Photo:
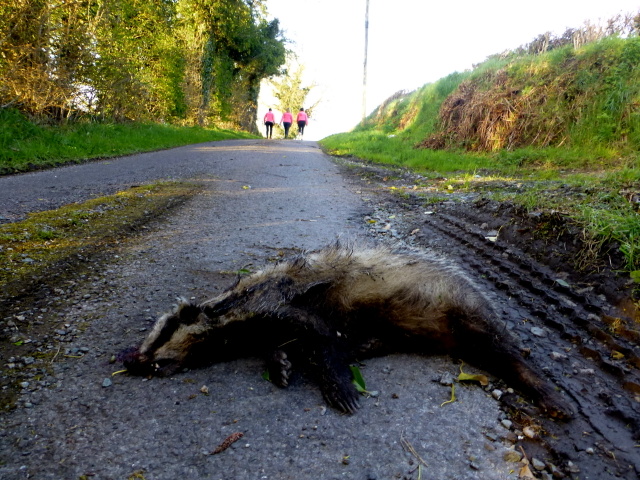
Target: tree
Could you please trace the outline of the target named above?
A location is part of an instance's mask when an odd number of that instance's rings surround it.
[[[287,74],[270,81],[273,91],[273,95],[279,101],[275,106],[277,110],[284,111],[289,108],[294,112],[303,106],[306,112],[311,116],[314,108],[318,105],[319,101],[310,106],[305,106],[308,95],[316,85],[314,84],[303,86],[303,76],[305,68],[304,65],[296,64],[290,59],[287,70]]]
[[[0,107],[12,106],[35,116],[46,117],[53,111],[82,112],[112,120],[157,120],[206,125],[213,123],[228,122],[235,126],[247,127],[254,123],[260,80],[278,74],[285,61],[284,41],[277,20],[267,21],[264,0],[80,0],[16,0],[0,4]]]

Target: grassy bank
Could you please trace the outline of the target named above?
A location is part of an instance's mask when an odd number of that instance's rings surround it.
[[[181,127],[164,124],[141,124],[131,123],[113,124],[84,122],[58,126],[37,125],[31,122],[16,110],[0,109],[0,174],[14,173],[55,166],[67,163],[77,163],[91,159],[112,157],[176,147],[189,144],[237,138],[256,138],[251,135],[243,132],[195,127]]]
[[[551,210],[560,212],[583,226],[588,245],[616,244],[627,259],[627,269],[635,280],[640,277],[640,37],[620,38],[612,37],[576,49],[566,46],[541,55],[517,55],[490,59],[468,72],[454,74],[408,94],[397,94],[386,101],[352,132],[327,137],[320,142],[328,152],[416,170],[441,187],[442,196],[452,191],[481,191],[485,196],[522,205],[530,211]]]

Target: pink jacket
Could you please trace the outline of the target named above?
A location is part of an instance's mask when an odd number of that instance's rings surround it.
[[[274,115],[272,111],[269,111],[265,114],[264,118],[264,122],[275,122],[275,119]]]
[[[297,120],[298,122],[303,121],[306,123],[304,124],[308,124],[308,117],[305,111],[299,111],[297,115]]]
[[[293,120],[292,113],[288,112],[284,112],[286,113],[283,113],[282,118],[280,123],[286,122],[288,123],[292,123]]]

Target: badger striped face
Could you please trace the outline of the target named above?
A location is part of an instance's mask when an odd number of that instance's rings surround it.
[[[207,317],[198,306],[182,301],[175,311],[164,315],[156,323],[152,331],[140,347],[128,350],[121,354],[121,359],[129,372],[135,375],[146,375],[165,376],[170,375],[188,365],[189,355],[194,346],[202,342],[206,334],[206,328]]]

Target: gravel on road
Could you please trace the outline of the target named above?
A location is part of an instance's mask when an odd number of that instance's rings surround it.
[[[31,305],[5,309],[0,321],[1,342],[21,339],[25,354],[7,358],[0,349],[1,374],[21,372],[16,409],[0,414],[0,479],[151,479],[199,478],[430,479],[483,480],[571,478],[577,480],[639,477],[640,387],[637,334],[615,335],[601,320],[619,314],[607,298],[608,290],[561,265],[553,270],[531,255],[526,222],[507,207],[465,194],[433,205],[411,192],[419,181],[409,175],[388,174],[362,164],[332,161],[314,142],[252,140],[217,142],[15,176],[0,178],[0,222],[17,221],[32,211],[47,209],[159,180],[193,180],[203,185],[203,193],[106,254],[107,260],[89,264],[77,278],[44,288]],[[449,402],[461,364],[452,358],[398,354],[370,360],[360,367],[372,396],[362,399],[360,411],[350,417],[326,408],[317,387],[302,374],[294,376],[288,389],[280,389],[263,379],[264,361],[256,358],[240,359],[160,379],[142,379],[121,373],[113,355],[145,338],[158,315],[170,309],[177,296],[203,301],[233,283],[239,270],[250,271],[303,250],[314,250],[340,237],[360,242],[379,242],[437,250],[478,280],[530,353],[531,361],[553,378],[578,408],[577,418],[564,424],[541,416],[497,378],[488,386],[455,384],[456,402]],[[34,326],[45,323],[55,325],[49,336],[29,338]],[[402,195],[389,194],[391,185],[407,186]],[[477,373],[472,366],[464,365],[465,373]]]
[[[442,478],[499,480],[517,477],[523,455],[514,446],[516,433],[491,392],[476,386],[456,388],[457,401],[450,404],[451,384],[440,379],[456,377],[460,366],[447,357],[426,358],[400,354],[369,361],[361,367],[369,388],[378,394],[363,400],[360,412],[348,417],[326,407],[317,388],[303,374],[295,377],[286,391],[262,379],[263,363],[258,359],[242,359],[161,379],[142,379],[114,373],[123,367],[110,362],[115,353],[142,340],[159,314],[169,309],[179,295],[201,300],[233,282],[238,269],[252,269],[298,251],[317,248],[341,236],[366,242],[378,234],[366,228],[374,213],[372,198],[366,198],[343,178],[340,169],[311,142],[232,141],[201,145],[0,179],[4,217],[15,221],[34,209],[53,208],[69,202],[111,193],[132,185],[162,179],[189,178],[204,183],[205,191],[173,215],[157,223],[145,235],[113,252],[110,261],[69,285],[58,286],[31,307],[3,318],[3,327],[27,330],[31,322],[56,322],[55,336],[34,340],[40,350],[57,352],[40,361],[37,349],[29,366],[23,357],[13,359],[16,367],[31,372],[22,380],[17,408],[0,418],[0,477],[4,479],[121,479],[130,478],[161,479],[190,478],[333,479]],[[242,437],[221,453],[211,454],[226,439],[240,432]],[[11,361],[2,357],[3,368]]]

